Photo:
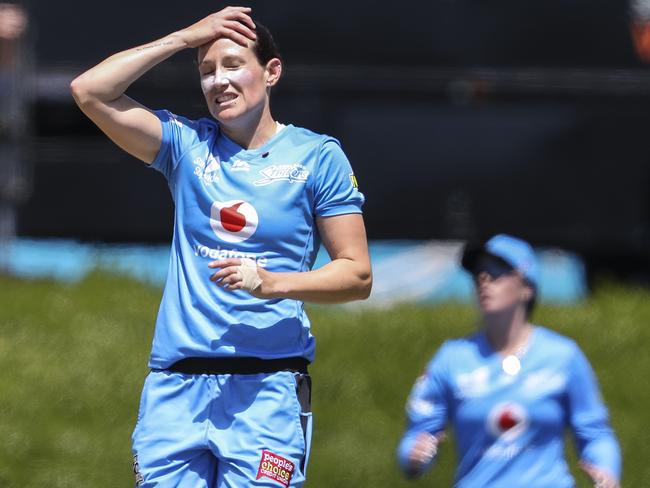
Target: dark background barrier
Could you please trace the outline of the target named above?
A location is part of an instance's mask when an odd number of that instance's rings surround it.
[[[255,16],[272,28],[286,61],[286,74],[271,101],[277,119],[339,137],[367,197],[365,216],[370,238],[468,239],[503,231],[517,234],[540,245],[555,245],[581,252],[593,270],[610,269],[627,276],[646,277],[650,274],[650,148],[647,134],[650,127],[650,73],[634,52],[627,3],[601,0],[552,0],[543,2],[455,0],[424,2],[303,2],[271,0],[251,2]],[[204,2],[179,9],[178,2],[160,1],[90,3],[77,1],[28,3],[35,57],[35,94],[31,107],[33,141],[29,153],[34,175],[32,197],[19,211],[19,233],[24,236],[51,236],[110,241],[163,241],[171,238],[172,204],[163,178],[112,146],[79,112],[68,93],[68,83],[77,74],[113,52],[152,40],[194,21],[221,5]],[[165,108],[194,118],[206,115],[191,51],[165,62],[134,85],[128,94],[153,108]]]

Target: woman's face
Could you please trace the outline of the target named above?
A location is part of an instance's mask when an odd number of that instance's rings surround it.
[[[221,122],[226,123],[237,120],[243,115],[253,112],[261,113],[267,101],[268,89],[276,83],[279,78],[281,70],[280,60],[273,59],[264,66],[260,65],[250,42],[248,47],[244,47],[226,38],[221,38],[205,46],[201,46],[198,53],[199,71],[201,79],[201,85],[209,110],[213,117]]]
[[[488,256],[479,259],[474,271],[474,277],[479,305],[484,316],[514,310],[519,306],[525,306],[532,297],[532,289],[518,272],[501,260]]]

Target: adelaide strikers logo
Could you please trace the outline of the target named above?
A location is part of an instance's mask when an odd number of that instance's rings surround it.
[[[259,220],[257,212],[251,204],[242,200],[231,200],[233,201],[222,202],[216,201],[212,204],[211,213],[210,224],[217,237],[226,242],[233,243],[237,243],[245,241],[253,235],[257,228]]]
[[[496,437],[502,438],[506,441],[512,441],[518,437],[527,430],[529,423],[529,417],[527,411],[520,405],[516,403],[501,403],[492,408],[488,416],[487,423],[488,430]]]

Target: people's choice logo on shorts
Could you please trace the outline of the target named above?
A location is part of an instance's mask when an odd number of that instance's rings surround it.
[[[226,242],[233,243],[237,243],[245,241],[253,235],[257,228],[259,220],[257,212],[253,206],[249,203],[241,200],[231,200],[233,201],[222,202],[216,201],[212,204],[211,213],[210,224],[217,237]]]
[[[259,171],[262,176],[262,178],[254,182],[254,185],[259,186],[265,186],[278,181],[287,181],[291,183],[305,183],[310,173],[302,164],[285,164],[283,165],[271,165]]]
[[[518,437],[528,428],[529,420],[527,412],[522,406],[516,403],[501,403],[493,407],[488,417],[488,430],[496,437],[501,438],[506,441],[512,441]]]
[[[258,470],[256,480],[265,477],[277,482],[284,487],[288,487],[294,472],[295,467],[294,463],[283,457],[277,455],[269,451],[263,450],[262,453],[262,458]]]

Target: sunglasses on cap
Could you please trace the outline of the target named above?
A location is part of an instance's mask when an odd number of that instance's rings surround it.
[[[503,260],[495,257],[488,256],[479,259],[474,268],[472,273],[475,279],[482,273],[486,273],[493,280],[500,278],[500,277],[509,275],[515,272],[514,268]]]

